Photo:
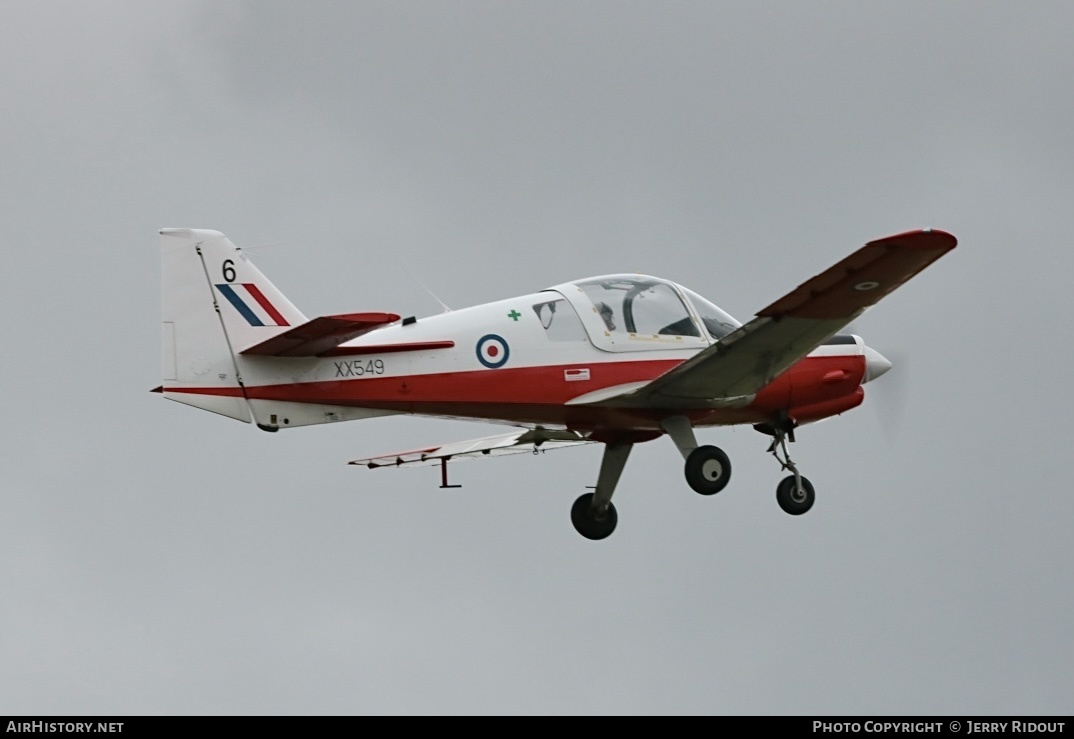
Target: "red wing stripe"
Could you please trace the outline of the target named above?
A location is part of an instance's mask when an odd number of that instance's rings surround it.
[[[338,347],[316,354],[320,357],[351,356],[379,353],[390,353],[451,348],[455,346],[455,342],[450,340],[415,342],[391,344],[378,344],[349,347]]]
[[[278,326],[288,326],[290,325],[254,283],[243,283],[247,290],[258,303],[270,316],[275,321]]]

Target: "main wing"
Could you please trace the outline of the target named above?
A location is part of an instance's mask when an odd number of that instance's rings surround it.
[[[595,404],[634,407],[693,407],[722,404],[754,394],[871,306],[956,246],[957,240],[951,234],[936,230],[917,230],[873,241],[757,313],[757,317],[713,345],[639,389]]]

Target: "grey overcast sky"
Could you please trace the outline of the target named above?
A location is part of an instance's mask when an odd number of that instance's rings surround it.
[[[1074,80],[1070,2],[311,2],[11,2],[3,3],[0,27],[0,217],[4,255],[0,292],[6,322],[1,397],[8,416],[0,435],[0,714],[1069,714],[1074,708],[1070,382]],[[569,505],[597,477],[598,447],[456,465],[457,490],[439,491],[436,469],[370,471],[344,465],[350,458],[494,433],[481,424],[398,417],[270,435],[148,394],[160,381],[159,227],[223,230],[308,315],[380,309],[423,316],[441,310],[419,282],[455,308],[502,298],[588,275],[635,270],[680,281],[742,319],[871,239],[925,225],[952,231],[961,246],[856,322],[867,342],[899,362],[855,412],[800,431],[792,455],[819,490],[816,507],[800,519],[782,514],[773,498],[781,473],[752,429],[705,429],[699,437],[728,451],[736,468],[729,489],[708,500],[686,488],[679,455],[667,438],[637,447],[616,493],[619,530],[599,544],[579,538],[569,523]]]

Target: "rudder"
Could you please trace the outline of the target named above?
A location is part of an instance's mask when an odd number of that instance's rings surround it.
[[[235,355],[246,347],[262,341],[306,321],[305,317],[226,236],[216,231],[188,229],[161,229],[162,272],[162,325],[163,393],[169,399],[250,423],[251,417]]]

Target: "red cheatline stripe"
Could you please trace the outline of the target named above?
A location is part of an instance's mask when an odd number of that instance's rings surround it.
[[[317,356],[322,357],[347,356],[380,353],[390,353],[434,349],[453,348],[456,342],[450,340],[440,341],[415,342],[392,344],[375,344],[352,347],[337,347],[318,354]]]
[[[164,387],[162,392],[167,393],[179,393],[203,395],[231,397],[242,397],[243,393],[242,388],[234,387]]]
[[[505,369],[493,374],[498,383],[490,385],[488,372],[480,371],[296,383],[249,387],[245,393],[251,400],[296,402],[386,409],[404,413],[520,421],[528,423],[560,423],[582,428],[656,429],[668,413],[684,413],[701,425],[755,423],[772,417],[777,411],[789,409],[792,417],[811,421],[846,411],[860,403],[864,392],[853,384],[864,372],[864,358],[858,354],[806,358],[761,390],[748,406],[740,408],[612,408],[561,405],[579,392],[578,384],[563,381],[564,366]],[[676,359],[594,364],[590,367],[594,388],[653,378],[678,363]],[[240,387],[165,387],[163,392],[242,398],[245,392]],[[824,375],[839,368],[851,373],[842,386],[821,382]]]
[[[272,304],[268,300],[259,289],[256,284],[250,283],[243,283],[246,288],[254,298],[261,306],[279,326],[288,326],[290,325]]]

